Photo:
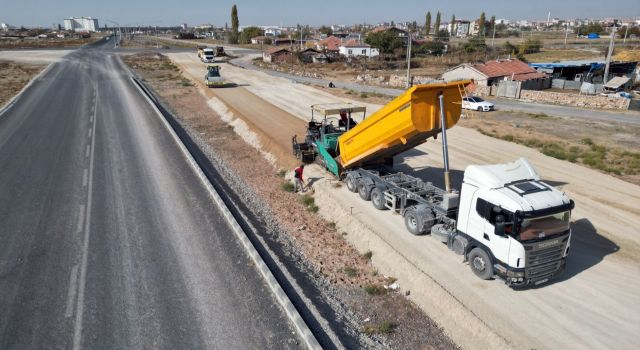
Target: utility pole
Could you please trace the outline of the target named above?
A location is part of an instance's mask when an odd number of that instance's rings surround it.
[[[616,26],[614,22],[611,28],[611,31],[610,40],[608,52],[606,60],[605,73],[604,71],[603,83],[605,84],[607,83],[609,79],[608,78],[610,66],[614,45],[614,39]]]
[[[411,85],[410,76],[410,65],[411,59],[412,39],[411,32],[409,29],[408,33],[409,39],[407,50],[407,76],[406,86],[407,90]]]
[[[568,34],[568,23],[565,23],[565,38],[564,43],[566,49]]]
[[[626,43],[626,40],[628,32],[629,25],[627,24],[625,27],[625,34],[623,40],[623,44]]]
[[[493,28],[492,41],[492,47],[496,46],[495,45],[495,38],[496,28],[495,21],[493,26],[492,30]]]

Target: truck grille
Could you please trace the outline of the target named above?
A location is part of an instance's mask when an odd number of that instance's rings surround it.
[[[534,266],[558,260],[561,258],[565,249],[565,245],[563,244],[558,245],[538,250],[531,250],[527,255],[527,266]]]
[[[532,267],[525,270],[525,278],[535,280],[540,279],[544,277],[552,274],[560,268],[562,262],[563,261],[560,260],[546,264]]]
[[[556,243],[549,246],[550,241],[545,241],[531,244],[525,246],[526,256],[526,264],[525,277],[533,279],[540,278],[554,273],[560,268],[562,263],[561,259],[565,251],[567,242],[566,239],[561,238],[556,239]],[[542,244],[543,248],[539,248]]]

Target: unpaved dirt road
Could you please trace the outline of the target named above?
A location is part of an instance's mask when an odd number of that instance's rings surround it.
[[[640,187],[577,165],[545,156],[530,148],[484,136],[473,130],[457,127],[449,131],[451,165],[455,184],[459,185],[466,165],[512,161],[519,156],[529,159],[545,180],[567,192],[575,202],[572,248],[566,272],[561,279],[540,288],[514,292],[498,281],[483,281],[476,279],[461,259],[427,237],[414,237],[407,233],[400,217],[389,213],[380,213],[344,188],[330,190],[337,207],[353,208],[352,220],[358,220],[367,226],[393,250],[398,253],[420,274],[430,277],[482,323],[505,339],[509,346],[520,348],[634,348],[640,320],[640,239],[635,232],[640,224]],[[232,108],[268,102],[280,108],[278,113],[255,108],[248,114],[238,115],[250,122],[257,123],[268,118],[269,123],[261,123],[261,135],[270,135],[284,148],[289,147],[291,134],[299,131],[291,129],[288,136],[282,129],[308,119],[310,104],[337,101],[336,97],[313,88],[257,72],[236,68],[225,64],[222,73],[229,80],[241,85],[246,92],[237,92],[238,88],[226,89],[222,94],[238,94],[242,99],[227,98]],[[434,179],[435,184],[441,183],[441,143],[432,140],[398,157],[395,161],[403,171]],[[457,324],[469,324],[470,320],[457,320],[445,312],[431,313],[425,310],[444,326],[457,342],[471,348],[475,338],[483,344],[493,344],[486,335],[451,329]],[[170,54],[173,60],[199,79],[204,73],[204,65],[197,60],[193,53]],[[407,284],[424,277],[419,275],[404,276]],[[368,105],[369,114],[380,106]]]

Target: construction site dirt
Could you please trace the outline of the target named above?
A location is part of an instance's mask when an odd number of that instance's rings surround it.
[[[236,87],[211,90],[182,83],[175,67],[164,57],[152,55],[130,56],[126,60],[150,85],[189,129],[202,141],[202,145],[224,163],[231,184],[236,186],[249,207],[264,215],[269,229],[262,238],[269,244],[279,245],[273,250],[281,252],[280,258],[288,262],[295,270],[301,264],[307,266],[309,277],[318,288],[317,295],[310,295],[311,300],[326,299],[326,304],[332,307],[333,317],[343,329],[335,333],[351,334],[359,343],[342,342],[345,347],[438,348],[449,349],[457,347],[434,322],[401,294],[404,290],[384,289],[396,280],[392,277],[385,277],[370,264],[371,254],[363,254],[347,243],[345,233],[337,228],[334,222],[328,221],[313,213],[306,201],[314,196],[302,196],[283,190],[286,174],[277,168],[290,169],[295,165],[289,149],[279,142],[262,143],[266,136],[260,130],[270,124],[282,130],[282,137],[289,139],[291,130],[297,127],[304,131],[304,123],[299,119],[296,125],[285,125],[275,117],[286,112]],[[246,123],[238,117],[241,112],[273,117]],[[237,108],[226,108],[225,103],[236,103]],[[256,151],[256,147],[269,151],[267,155]],[[310,174],[309,182],[315,180]]]
[[[357,222],[368,234],[349,233],[346,239],[361,251],[371,249],[374,253],[373,264],[385,273],[396,276],[401,286],[411,290],[410,298],[439,323],[459,345],[470,348],[483,344],[490,347],[545,348],[570,347],[631,346],[634,332],[632,325],[640,321],[639,312],[627,306],[637,304],[640,287],[636,281],[640,268],[637,256],[640,245],[635,230],[640,220],[636,204],[640,198],[640,190],[638,186],[572,163],[547,156],[534,149],[484,135],[475,130],[457,126],[448,133],[454,185],[459,186],[466,165],[506,162],[522,156],[529,159],[547,182],[565,191],[577,203],[573,215],[573,242],[567,268],[563,278],[543,287],[515,293],[499,283],[476,281],[465,265],[425,237],[414,237],[406,234],[400,217],[389,214],[381,215],[345,189],[332,187],[329,181],[319,180],[314,185],[318,204],[325,194],[331,197],[333,211],[320,204],[319,214],[333,219],[340,230]],[[336,97],[308,86],[293,83],[286,79],[224,65],[223,70],[225,77],[262,99],[290,113],[279,116],[288,120],[286,124],[295,125],[295,118],[308,122],[310,104],[336,102]],[[437,184],[441,176],[441,143],[435,139],[396,158],[396,167],[407,173],[431,179]],[[190,53],[177,53],[169,55],[194,82],[202,73],[203,65]],[[270,138],[284,149],[288,147],[291,138],[275,140],[271,135],[282,131],[274,128],[262,132],[264,138]],[[604,318],[616,325],[606,331],[597,325]],[[264,114],[237,116],[251,121],[265,118]],[[342,210],[351,214],[336,221],[335,211]],[[451,299],[451,303],[432,300],[434,294]],[[366,104],[370,114],[380,106]],[[327,175],[318,169],[318,176],[327,180]],[[375,259],[386,254],[386,259]],[[521,310],[515,314],[508,310]]]

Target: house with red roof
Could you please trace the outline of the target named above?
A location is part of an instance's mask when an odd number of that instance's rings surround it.
[[[521,60],[513,58],[514,59],[501,59],[472,64],[466,63],[455,67],[442,74],[442,79],[449,81],[465,79],[473,80],[478,86],[490,86],[497,85],[501,81],[521,81],[521,89],[534,90],[538,90],[550,87],[550,77],[544,73],[540,73]]]
[[[338,52],[339,50],[340,45],[342,45],[342,40],[338,38],[335,36],[330,36],[324,39],[323,39],[317,43],[316,48],[320,51],[329,51]]]

